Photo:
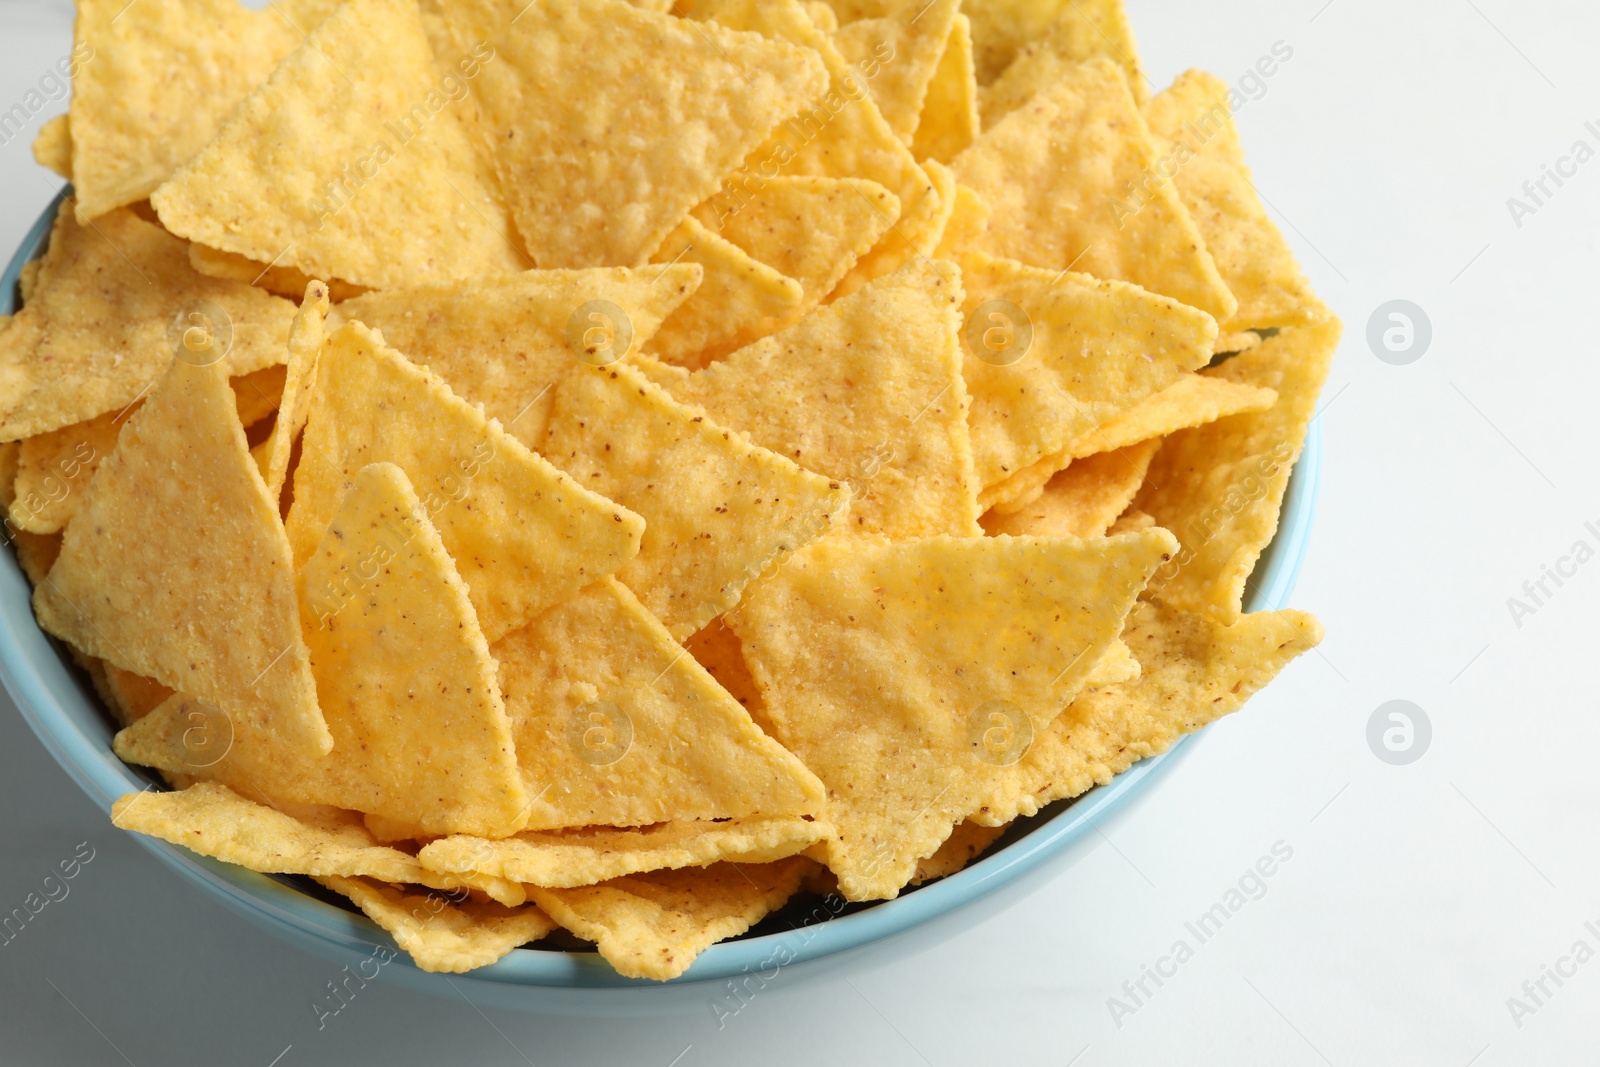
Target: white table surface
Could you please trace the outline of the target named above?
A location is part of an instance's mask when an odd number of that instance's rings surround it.
[[[1581,539],[1600,549],[1595,406],[1600,160],[1591,161],[1518,227],[1506,202],[1581,139],[1600,149],[1600,10],[1578,0],[1135,0],[1130,4],[1150,76],[1159,85],[1193,64],[1235,82],[1280,40],[1294,51],[1238,116],[1260,187],[1347,333],[1327,391],[1325,479],[1311,554],[1294,603],[1321,616],[1329,637],[1240,714],[1212,728],[1169,776],[1023,902],[909,959],[763,995],[720,1031],[709,1009],[667,1019],[597,1021],[510,1013],[373,984],[319,1032],[311,1005],[335,969],[255,929],[181,883],[88,804],[0,696],[0,911],[9,911],[84,840],[96,851],[69,891],[0,951],[0,1062],[7,1064],[270,1064],[399,1063],[692,1065],[831,1061],[852,1064],[1592,1064],[1600,962],[1572,960],[1576,941],[1600,951],[1600,879],[1596,616],[1600,608],[1600,562],[1583,565],[1532,614],[1516,620],[1506,602]],[[66,4],[0,0],[0,110],[19,100],[71,43]],[[1119,1019],[1108,1002],[1152,965],[1277,842],[1293,856],[1176,974]],[[30,160],[31,131],[0,148],[0,248],[12,248],[60,183]],[[1409,366],[1381,362],[1366,342],[1368,316],[1394,298],[1422,306],[1434,326],[1431,349]],[[1392,699],[1415,701],[1433,725],[1427,754],[1405,767],[1382,762],[1367,745],[1368,718]],[[1547,965],[1576,974],[1532,991]]]

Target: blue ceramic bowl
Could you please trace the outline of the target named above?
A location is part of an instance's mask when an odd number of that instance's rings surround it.
[[[621,978],[596,953],[527,947],[467,976],[432,975],[416,969],[403,952],[385,970],[387,978],[448,996],[472,989],[474,1000],[522,1010],[613,1014],[679,1010],[683,1004],[716,1005],[720,982],[769,985],[780,974],[819,973],[859,959],[874,964],[924,946],[935,938],[989,916],[1045,876],[1022,877],[1081,845],[1094,824],[1131,803],[1194,741],[1190,738],[1073,801],[1059,803],[1015,824],[987,856],[955,875],[907,892],[896,900],[834,909],[812,897],[770,918],[743,937],[709,948],[677,981],[660,983]],[[112,753],[113,723],[62,646],[38,629],[31,610],[29,585],[11,554],[0,552],[0,680],[45,748],[107,816],[116,797],[148,787],[149,781]],[[209,859],[148,836],[133,836],[176,873],[246,919],[324,958],[343,964],[395,943],[379,927],[305,880],[264,875]],[[1249,611],[1274,610],[1284,606],[1295,584],[1311,531],[1321,456],[1320,427],[1315,424],[1290,483],[1279,532],[1258,565],[1246,597]],[[63,192],[34,225],[0,279],[0,313],[13,312],[18,274],[25,263],[43,254]]]

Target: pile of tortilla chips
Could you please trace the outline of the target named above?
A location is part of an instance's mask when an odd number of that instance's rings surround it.
[[[450,0],[278,0],[255,12],[227,0],[78,0],[79,69],[68,114],[40,132],[36,156],[73,182],[43,258],[23,272],[21,312],[0,322],[0,446],[9,528],[43,628],[66,643],[120,724],[114,751],[170,784],[119,799],[115,823],[257,871],[306,876],[353,902],[428,970],[467,971],[564,927],[628,976],[667,979],[803,892],[871,902],[962,869],[1018,819],[1080,794],[1241,705],[1322,633],[1302,612],[1241,613],[1245,582],[1269,541],[1340,333],[1253,191],[1221,81],[1193,72],[1157,93],[1145,82],[1120,0]]]

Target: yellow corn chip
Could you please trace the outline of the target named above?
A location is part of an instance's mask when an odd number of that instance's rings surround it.
[[[357,320],[382,333],[386,343],[443,378],[460,397],[484,406],[485,413],[530,448],[539,449],[545,437],[554,385],[569,366],[579,361],[609,363],[642,349],[668,316],[700,285],[703,274],[698,264],[686,263],[670,267],[536,271],[370,294],[334,307],[330,327]]]
[[[68,180],[72,180],[72,144],[68,114],[59,114],[42,125],[32,144],[32,152],[36,162]]]
[[[247,724],[219,723],[228,745],[199,745],[188,729],[197,711],[178,699],[117,737],[117,750],[125,759],[291,800],[378,814],[431,834],[456,833],[502,836],[519,830],[526,805],[508,718],[498,692],[493,659],[473,616],[465,588],[402,472],[390,463],[365,467],[349,490],[316,553],[302,566],[301,611],[324,715],[334,739],[333,752],[323,759],[305,759]]]
[[[1121,71],[1108,60],[1099,59],[1071,68],[1047,90],[991,127],[951,163],[957,179],[982,195],[993,208],[987,232],[988,251],[1045,269],[1082,271],[1100,278],[1132,282],[1226,320],[1237,308],[1185,207],[1169,183],[1158,182],[1156,150]]]
[[[283,343],[294,314],[293,304],[244,285],[202,277],[190,269],[184,244],[124,209],[101,217],[88,226],[78,226],[67,203],[62,205],[32,298],[0,336],[0,438],[14,440],[86,421],[107,412],[118,412],[139,398],[157,381],[178,350],[195,362],[219,358],[229,374],[244,375],[283,361]]]
[[[714,194],[726,175],[781,122],[824,93],[826,75],[816,56],[788,44],[692,23],[608,0],[474,0],[449,7],[457,41],[486,40],[495,48],[496,61],[483,67],[482,133],[512,199],[517,224],[540,267],[641,266],[694,206]]]
[[[803,0],[802,6],[817,28],[826,34],[831,34],[837,31],[839,27],[838,17],[833,8],[824,0]]]
[[[796,893],[808,866],[804,859],[796,858],[769,864],[742,865],[726,863],[709,867],[635,875],[594,886],[565,889],[529,888],[530,897],[565,929],[596,943],[601,955],[624,977],[669,980],[683,974],[698,955],[718,941],[741,934]]]
[[[698,264],[704,271],[702,284],[662,324],[649,346],[652,353],[666,362],[698,369],[797,321],[804,312],[807,297],[801,284],[752,257],[743,249],[707,229],[695,217],[687,217],[665,239],[650,259],[657,264]]]
[[[1148,529],[1156,525],[1152,516],[1145,512],[1130,507],[1108,531],[1108,536],[1114,536],[1121,533],[1138,531]]]
[[[873,99],[893,132],[909,146],[914,140],[931,84],[940,65],[961,0],[930,0],[902,5],[885,17],[859,20],[849,24],[833,35],[833,42],[843,59],[854,68],[877,59],[882,63],[880,73],[866,83]]]
[[[121,669],[108,662],[100,661],[102,685],[96,687],[122,726],[130,725],[149,714],[173,695],[173,691],[155,680]]]
[[[387,882],[415,883],[443,890],[471,888],[483,891],[501,903],[516,906],[526,901],[519,883],[471,871],[447,872],[426,868],[413,855],[378,843],[366,830],[358,814],[332,809],[314,819],[299,818],[243,797],[221,784],[202,782],[180,791],[130,793],[113,804],[112,821],[116,826],[178,844],[197,853],[260,872],[317,876],[367,876]]]
[[[1118,640],[1103,654],[1092,669],[1084,684],[1085,691],[1136,680],[1141,675],[1141,667],[1124,641]]]
[[[1040,497],[1025,507],[1008,513],[991,512],[984,517],[984,529],[992,536],[1006,535],[1052,537],[1101,537],[1129,505],[1140,488],[1160,440],[1154,439],[1137,445],[1076,460],[1046,483]]]
[[[585,487],[638,513],[646,524],[638,555],[616,574],[680,641],[735,605],[746,586],[789,554],[839,526],[847,509],[850,491],[683,407],[631,366],[619,364],[605,368],[576,367],[559,386],[544,454]]]
[[[719,618],[687,640],[684,646],[718,683],[723,688],[751,713],[753,720],[767,733],[771,734],[770,725],[764,718],[764,706],[743,658],[741,646],[737,634]]]
[[[757,443],[852,488],[850,530],[905,538],[943,533],[976,536],[979,532],[957,329],[962,292],[957,271],[950,264],[913,263],[849,297],[822,308],[788,330],[761,341],[698,373],[657,377],[680,402],[705,409],[714,420],[746,432]]]
[[[313,280],[295,267],[281,264],[262,264],[242,256],[190,242],[188,246],[190,265],[198,273],[210,277],[236,281],[259,287],[270,293],[299,301]],[[335,302],[349,300],[372,290],[337,279],[331,279],[323,283],[328,287],[330,300]]]
[[[1017,64],[1025,64],[1044,45],[1051,54],[1079,62],[1102,55],[1120,64],[1141,103],[1147,98],[1146,84],[1122,0],[967,0],[963,7],[973,21],[974,46],[978,83],[988,86]]]
[[[275,365],[234,379],[231,383],[235,391],[241,425],[249,430],[264,419],[276,413],[281,403],[287,376],[287,366]]]
[[[987,827],[968,821],[958,825],[940,847],[930,856],[919,861],[911,884],[916,885],[958,873],[989,848],[1006,830],[1005,826]]]
[[[982,126],[987,128],[1068,76],[1074,66],[1101,56],[1121,67],[1135,102],[1142,108],[1149,102],[1149,82],[1141,66],[1122,0],[1074,0],[1064,6],[1046,34],[1023,42],[1014,59],[981,94]]]
[[[1075,695],[1121,630],[1123,617],[1150,575],[1177,545],[1163,530],[1114,539],[938,538],[892,545],[829,539],[819,542],[754,590],[733,622],[778,738],[829,787],[825,817],[837,831],[826,847],[827,862],[850,901],[893,897],[964,816],[986,796],[1000,773]]]
[[[707,819],[814,814],[822,802],[821,784],[789,753],[761,732],[737,702],[718,686],[625,587],[606,578],[493,645],[531,805],[528,830],[592,826],[639,826],[679,819]]]
[[[87,56],[74,78],[70,110],[78,220],[82,222],[145,198],[206,144],[238,104],[303,38],[302,30],[275,10],[253,11],[232,0],[140,0],[136,6],[121,0],[86,0],[77,7],[74,56]]]
[[[296,751],[324,754],[333,743],[318,708],[307,648],[301,637],[290,553],[278,512],[248,452],[222,364],[198,367],[174,358],[165,376],[123,429],[117,443],[88,485],[76,518],[67,529],[59,558],[34,596],[39,625],[93,655],[199,697]]]
[[[1284,611],[1241,616],[1232,626],[1173,608],[1145,602],[1138,605],[1130,615],[1124,636],[1143,665],[1138,681],[1082,694],[1038,737],[1023,759],[1005,771],[1004,780],[972,820],[1000,827],[1017,817],[1031,815],[1053,801],[1074,797],[1126,770],[1136,761],[1164,752],[1178,739],[1236,710],[1295,658],[1320,642],[1323,630],[1314,617],[1302,612]]]
[[[886,16],[910,0],[824,0],[827,6],[831,8],[838,23],[843,25],[865,18],[876,18]]]
[[[280,395],[280,411],[263,454],[265,461],[262,472],[270,495],[279,499],[286,478],[293,447],[308,418],[321,350],[325,337],[325,317],[328,312],[329,295],[327,286],[320,282],[308,282],[301,307],[292,326],[288,340],[288,363]]]
[[[690,17],[709,19],[733,29],[756,32],[819,52],[827,69],[829,84],[819,100],[777,128],[766,143],[748,155],[741,170],[725,179],[724,190],[759,190],[761,182],[782,174],[866,178],[887,188],[900,200],[901,216],[873,249],[862,256],[834,292],[841,297],[896,269],[913,257],[929,255],[937,243],[941,204],[936,190],[903,141],[896,136],[871,98],[868,84],[882,72],[883,63],[875,58],[865,68],[848,65],[828,36],[820,32],[794,0],[697,0]]]
[[[1160,179],[1170,179],[1194,221],[1225,282],[1239,302],[1238,311],[1222,324],[1225,330],[1309,325],[1326,315],[1277,226],[1273,223],[1255,190],[1232,117],[1229,85],[1208,74],[1191,70],[1151,101],[1145,113],[1161,155]]]
[[[637,554],[644,521],[585,489],[505,433],[496,422],[451,392],[437,376],[412,364],[360,323],[349,323],[330,336],[324,345],[287,525],[296,560],[305,560],[322,537],[341,496],[358,472],[369,463],[392,462],[405,470],[469,589],[483,633],[491,642],[601,577],[615,572]]]
[[[958,184],[950,218],[947,223],[935,254],[936,258],[960,261],[977,252],[981,246],[987,231],[990,209],[981,196],[968,187]]]
[[[828,835],[825,824],[793,817],[736,819],[720,822],[682,820],[633,829],[590,827],[548,833],[526,833],[496,841],[460,836],[433,841],[417,855],[420,862],[442,872],[478,872],[544,888],[568,888],[593,884],[628,875],[660,870],[707,866],[722,861],[755,864],[773,862],[799,853]]]
[[[1183,373],[1175,382],[1073,441],[1071,445],[1014,474],[987,491],[983,498],[997,511],[1014,511],[1035,501],[1046,482],[1075,459],[1113,451],[1242,412],[1266,411],[1277,401],[1275,391],[1193,373]]]
[[[518,270],[528,265],[511,240],[509,216],[487,165],[480,160],[441,80],[414,0],[350,0],[320,24],[224,122],[213,139],[149,197],[166,228],[193,241],[267,264],[293,266],[311,278],[336,278],[376,289]],[[477,68],[486,73],[500,65],[492,62]]]
[[[925,99],[912,144],[914,155],[920,160],[933,159],[947,164],[973,141],[980,130],[970,20],[966,14],[957,14]]]
[[[15,499],[15,483],[21,452],[21,443],[17,441],[0,443],[0,512],[9,510]],[[0,330],[4,329],[5,323],[0,320]]]
[[[347,897],[378,925],[387,931],[423,971],[461,973],[494,963],[521,945],[540,940],[556,928],[556,924],[536,906],[508,908],[496,903],[458,902],[435,893],[408,892],[363,879],[326,876],[316,879],[324,886]]]
[[[1220,333],[1214,347],[1216,354],[1234,354],[1255,347],[1261,343],[1262,338],[1261,334],[1251,331],[1242,331],[1229,333]]]
[[[1182,372],[1195,370],[1209,363],[1216,327],[1209,315],[1131,285],[1070,273],[1054,273],[976,254],[964,262],[965,382],[973,403],[969,419],[977,479],[986,489],[1069,445],[1074,440],[1174,382]]]
[[[21,530],[16,530],[11,534],[20,567],[32,586],[36,589],[44,580],[59,554],[63,540],[60,534],[44,535],[34,534]]]
[[[1275,390],[1278,398],[1272,409],[1236,415],[1168,437],[1152,464],[1147,482],[1135,505],[1177,536],[1183,548],[1152,580],[1150,594],[1170,605],[1211,615],[1224,623],[1239,617],[1244,586],[1260,554],[1275,534],[1289,475],[1299,455],[1343,328],[1337,319],[1331,318],[1314,326],[1289,328],[1252,350],[1229,360],[1207,374],[1239,384]]]
[[[694,214],[701,224],[781,274],[800,283],[805,293],[803,310],[809,310],[830,294],[859,257],[875,245],[900,215],[899,199],[875,181],[808,176],[779,177],[767,181],[756,191],[733,189],[701,205]],[[733,200],[734,192],[742,192],[746,199]]]

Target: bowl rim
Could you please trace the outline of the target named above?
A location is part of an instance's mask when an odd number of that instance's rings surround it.
[[[585,990],[662,988],[717,981],[838,954],[899,934],[961,908],[1013,882],[1082,840],[1100,821],[1139,798],[1163,769],[1198,736],[1188,734],[1163,753],[1140,761],[1108,783],[1046,809],[1022,835],[955,874],[862,909],[787,931],[721,942],[704,951],[684,975],[667,982],[622,978],[595,953],[519,948],[492,965],[469,972],[472,979],[512,986]],[[107,719],[59,644],[39,629],[31,611],[31,590],[12,553],[0,553],[0,680],[35,735],[76,784],[108,816],[114,799],[152,786],[111,752],[109,719],[104,737],[93,737],[66,711],[69,702],[98,719]],[[172,869],[244,917],[293,941],[309,939],[362,956],[381,945],[397,951],[392,937],[366,917],[313,897],[275,878],[198,855],[155,838],[134,834],[136,840]],[[1278,610],[1288,602],[1307,554],[1321,476],[1322,438],[1320,418],[1313,420],[1287,488],[1276,535],[1258,562],[1245,594],[1248,612]],[[18,278],[23,265],[43,254],[58,210],[73,194],[68,184],[35,221],[0,277],[0,313],[11,313],[16,305]],[[408,955],[401,952],[396,961],[415,970]]]

